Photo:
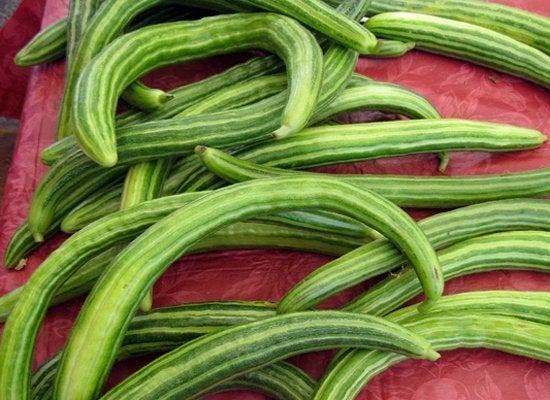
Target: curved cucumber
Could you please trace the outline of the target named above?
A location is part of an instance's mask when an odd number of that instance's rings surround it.
[[[438,304],[445,308],[419,315],[410,307],[389,315],[389,319],[401,323],[427,338],[437,350],[448,350],[460,348],[489,348],[546,361],[550,361],[550,332],[547,325],[524,319],[525,315],[535,314],[540,310],[548,316],[548,295],[543,293],[524,293],[504,291],[500,292],[488,292],[468,293],[451,296],[444,296]],[[368,381],[392,365],[405,359],[401,356],[375,350],[367,351],[357,349],[340,352],[333,361],[319,384],[313,399],[317,400],[342,399],[354,399]],[[473,310],[462,309],[467,303]]]
[[[503,270],[527,269],[547,272],[550,268],[550,232],[538,231],[521,231],[517,232],[502,232],[470,239],[453,245],[438,252],[445,281],[461,276],[498,269]],[[347,311],[366,313],[374,315],[384,315],[396,309],[422,291],[416,280],[415,271],[405,270],[395,275],[391,275],[367,290],[342,308]]]
[[[120,344],[120,340],[126,328],[127,312],[132,313],[150,284],[156,280],[170,263],[181,256],[193,242],[231,222],[252,217],[260,213],[273,212],[314,206],[349,215],[371,226],[387,237],[392,238],[400,237],[394,243],[411,258],[411,262],[419,266],[419,274],[426,285],[429,302],[435,301],[440,291],[435,254],[430,246],[424,247],[424,240],[421,232],[402,210],[378,196],[332,179],[277,178],[242,183],[221,189],[199,199],[157,223],[136,240],[116,259],[88,298],[96,300],[88,302],[73,329],[73,333],[66,347],[57,381],[59,394],[79,392],[92,394],[98,389],[89,386],[91,374],[82,385],[75,380],[79,374],[74,363],[74,355],[78,353],[80,359],[97,378],[92,380],[100,386],[105,377],[106,366],[112,364],[113,359],[109,353]],[[94,341],[90,330],[86,327],[91,321],[89,316],[101,317],[94,309],[99,306],[105,309],[103,292],[108,286],[111,300],[116,300],[116,315],[103,315],[111,320],[107,327],[94,321],[95,326],[102,326],[101,336],[107,340]],[[132,286],[135,296],[129,296],[129,283],[119,273],[132,275]],[[87,332],[87,349],[81,349],[83,329]],[[10,349],[9,340],[4,340],[6,350]],[[117,295],[119,288],[125,292],[124,296]],[[86,352],[93,353],[93,357],[86,356]],[[5,330],[4,339],[9,337]],[[25,302],[28,308],[31,303]]]
[[[74,98],[80,99],[74,105],[71,118],[75,135],[83,150],[93,159],[102,165],[110,167],[117,163],[116,143],[113,116],[117,98],[125,87],[142,75],[156,68],[218,54],[224,54],[256,48],[261,48],[274,52],[286,61],[289,78],[289,96],[281,122],[281,129],[293,132],[303,127],[314,109],[321,86],[322,66],[322,53],[314,37],[297,22],[287,17],[266,13],[238,14],[207,17],[198,21],[166,23],[143,28],[114,40],[84,69],[75,88]]]
[[[434,248],[440,248],[470,238],[494,232],[516,230],[550,230],[550,205],[546,200],[527,199],[521,200],[512,199],[482,203],[431,216],[418,222],[420,226],[427,236]],[[388,272],[403,265],[404,260],[385,239],[379,239],[355,250],[319,268],[299,283],[284,296],[279,305],[279,312],[291,312],[310,308],[327,298],[372,277]]]
[[[127,379],[104,396],[104,400],[120,399],[139,395],[143,399],[152,399],[173,396],[180,398],[186,398],[206,392],[210,386],[230,377],[265,364],[294,355],[314,350],[343,347],[347,341],[353,347],[389,346],[401,353],[398,347],[404,346],[417,347],[416,351],[406,351],[410,356],[437,359],[437,354],[429,351],[420,339],[406,338],[404,331],[399,325],[393,324],[393,331],[390,325],[378,325],[381,321],[362,319],[367,316],[330,311],[315,311],[274,317],[229,329],[196,340],[160,357]],[[158,382],[152,386],[151,381]]]

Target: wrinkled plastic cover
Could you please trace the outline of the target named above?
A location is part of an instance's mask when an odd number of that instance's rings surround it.
[[[0,216],[0,250],[2,254],[12,233],[25,217],[33,190],[46,169],[39,160],[39,151],[52,142],[64,76],[64,62],[56,62],[39,67],[22,69],[12,65],[10,60],[19,47],[35,32],[43,8],[41,27],[46,27],[66,13],[66,0],[35,1],[25,0],[16,14],[0,33],[2,40],[0,91],[3,115],[16,115],[26,75],[30,76],[21,115],[21,126],[7,183]],[[357,71],[378,80],[402,84],[426,96],[440,111],[443,116],[514,124],[537,129],[550,135],[550,93],[532,83],[484,68],[434,55],[414,51],[401,58],[389,60],[361,59]],[[374,379],[362,393],[360,399],[424,399],[437,400],[520,399],[541,400],[550,394],[550,370],[547,364],[490,350],[457,350],[445,352],[438,362],[410,361],[401,363]],[[168,270],[155,286],[154,307],[186,302],[241,299],[254,300],[277,300],[297,282],[318,267],[330,260],[327,256],[285,251],[240,250],[217,252],[186,257]],[[446,173],[450,175],[472,175],[520,171],[550,166],[550,144],[536,150],[501,154],[473,153],[454,153]],[[489,289],[550,290],[550,277],[541,273],[519,272],[494,272],[456,279],[447,284],[446,293]],[[34,363],[36,367],[61,348],[82,303],[81,299],[53,308],[49,313],[39,334]],[[436,175],[437,158],[433,155],[422,155],[324,168],[335,173],[382,173]],[[167,88],[204,78],[244,59],[241,55],[215,58],[166,69],[153,75],[146,82]],[[60,235],[48,242],[32,255],[23,271],[0,270],[0,295],[23,284],[30,274],[65,237]],[[298,356],[291,359],[315,378],[319,378],[332,352]],[[538,0],[499,0],[504,3],[550,16],[550,3]],[[335,307],[352,298],[368,286],[366,282],[324,303],[325,307]],[[141,360],[117,365],[109,381],[112,385],[140,365]],[[234,392],[216,395],[211,399],[263,399],[263,395],[247,392]],[[422,218],[432,212],[411,210],[414,218]]]

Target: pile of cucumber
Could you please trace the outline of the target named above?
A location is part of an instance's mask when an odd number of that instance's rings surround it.
[[[44,30],[16,55],[16,64],[26,67],[66,57],[66,82],[55,142],[40,154],[50,168],[34,192],[27,219],[15,232],[4,255],[7,268],[23,269],[27,255],[60,230],[72,234],[32,275],[24,286],[0,297],[0,320],[6,321],[0,344],[0,399],[193,399],[237,387],[256,390],[278,399],[353,399],[372,377],[405,358],[438,359],[440,350],[483,347],[550,362],[550,293],[541,292],[474,292],[443,297],[444,282],[458,276],[498,269],[520,269],[547,272],[550,267],[550,202],[550,168],[497,175],[470,176],[334,175],[305,171],[315,167],[423,153],[436,153],[443,173],[454,151],[502,152],[536,149],[548,139],[540,131],[506,124],[443,118],[426,98],[403,86],[375,81],[354,72],[359,57],[398,57],[413,48],[472,62],[525,79],[546,88],[550,87],[550,18],[481,0],[214,0],[171,2],[156,0],[70,0],[69,15]],[[173,262],[191,252],[250,247],[295,249],[338,257],[307,276],[277,302],[223,301],[152,309],[152,286]],[[165,91],[145,86],[138,79],[157,68],[211,56],[259,49],[265,52],[208,79]],[[90,291],[64,349],[31,375],[35,342],[47,308]],[[284,359],[301,353],[340,348],[319,383]],[[155,352],[166,353],[105,393],[104,385],[115,360]],[[387,277],[338,310],[314,310],[322,301],[365,280],[383,274]],[[392,121],[345,124],[335,117],[357,110],[378,110],[397,117]],[[446,209],[416,223],[401,207]],[[400,307],[421,292],[426,298],[419,306]],[[116,115],[119,98],[130,110]]]

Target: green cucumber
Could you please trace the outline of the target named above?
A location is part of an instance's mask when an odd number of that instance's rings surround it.
[[[297,354],[312,351],[342,347],[346,345],[357,347],[391,347],[394,351],[403,344],[415,347],[416,351],[407,351],[409,356],[434,359],[439,356],[430,351],[420,338],[406,338],[405,331],[397,324],[389,324],[381,319],[377,321],[364,319],[367,316],[331,311],[317,311],[278,316],[236,327],[203,337],[162,356],[128,378],[101,398],[108,400],[138,396],[142,399],[167,398],[186,398],[204,393],[214,384],[254,368]]]
[[[168,351],[186,342],[206,334],[218,332],[230,327],[271,317],[275,315],[274,303],[265,302],[251,302],[228,302],[216,302],[190,303],[177,306],[158,308],[148,313],[139,314],[134,317],[130,325],[118,355],[119,360],[154,352]],[[61,356],[61,352],[57,352],[33,373],[31,395],[32,399],[43,400],[52,396],[53,384]]]
[[[395,242],[418,266],[428,294],[428,305],[436,299],[441,289],[438,282],[437,260],[431,247],[424,247],[421,233],[404,212],[376,195],[339,182],[335,179],[276,178],[243,183],[221,189],[199,199],[157,223],[130,245],[116,259],[88,298],[97,300],[87,304],[73,329],[73,334],[65,349],[59,375],[60,393],[65,391],[65,384],[70,381],[71,393],[77,386],[89,394],[94,393],[96,389],[89,386],[85,388],[75,381],[76,377],[68,376],[74,373],[78,374],[73,363],[74,352],[81,344],[81,328],[87,331],[88,344],[85,351],[76,350],[90,372],[94,368],[99,387],[104,378],[105,365],[110,365],[113,359],[101,349],[105,345],[112,349],[117,347],[126,327],[126,310],[133,309],[155,279],[174,260],[184,253],[189,244],[226,224],[239,219],[250,218],[258,214],[298,208],[317,207],[346,214],[368,224],[389,238],[400,237]],[[117,299],[117,313],[120,323],[115,323],[115,316],[111,314],[109,327],[94,322],[94,326],[102,326],[102,336],[108,341],[95,342],[86,326],[90,315],[100,316],[94,310],[103,300],[103,283],[125,286],[126,295],[121,298],[116,294],[118,290],[112,287],[108,290],[112,300]],[[132,287],[135,294],[131,296],[125,278],[113,276],[122,272],[132,274]],[[88,351],[93,352],[95,361],[83,354]],[[9,318],[3,338],[10,338],[6,333],[10,324]],[[132,265],[132,268],[119,268],[121,264]],[[3,352],[5,361],[13,357]],[[5,339],[5,350],[12,348]],[[134,257],[139,257],[140,262],[134,263]],[[26,308],[31,305],[25,300]],[[44,289],[40,295],[47,295]],[[61,275],[56,271],[56,279]],[[143,268],[145,262],[148,267]],[[99,368],[92,367],[92,363]]]
[[[408,11],[448,18],[481,26],[504,34],[538,49],[550,55],[550,18],[526,10],[489,1],[477,0],[373,0],[366,14],[373,15],[393,11]],[[328,3],[335,4],[338,2],[332,0]]]
[[[460,348],[489,348],[546,361],[550,361],[550,332],[548,325],[524,319],[527,314],[528,318],[542,310],[544,315],[548,315],[548,295],[544,293],[527,293],[503,291],[499,292],[489,292],[467,293],[450,296],[444,296],[438,304],[441,308],[420,315],[415,312],[412,306],[387,316],[393,321],[401,323],[427,338],[437,350],[448,350]],[[317,400],[342,399],[354,399],[368,381],[392,365],[405,359],[404,357],[381,351],[365,351],[356,349],[340,352],[331,363],[319,384],[313,399]],[[473,310],[463,310],[467,303]]]
[[[341,13],[316,0],[303,0],[298,4],[291,0],[250,0],[238,1],[216,0],[186,0],[184,5],[214,9],[219,11],[248,12],[259,8],[273,11],[286,13],[291,17],[310,25],[314,29],[336,40],[344,41],[344,45],[353,45],[359,51],[375,48],[377,43],[375,37],[361,26]],[[56,136],[58,140],[71,134],[70,127],[71,110],[70,109],[78,76],[90,61],[123,30],[127,23],[140,13],[162,3],[162,0],[118,0],[105,2],[95,15],[90,28],[83,37],[79,46],[73,75],[67,77],[67,83],[61,107]],[[365,13],[365,7],[355,6],[354,11]]]
[[[477,204],[438,214],[419,221],[419,225],[427,236],[434,248],[440,248],[469,238],[500,231],[521,230],[550,230],[550,205],[546,200],[530,199],[511,199]],[[319,268],[299,283],[284,296],[279,305],[279,312],[283,313],[307,309],[336,294],[365,280],[400,267],[405,261],[386,239],[380,239],[363,246]]]
[[[254,57],[246,62],[233,67],[225,71],[200,81],[182,86],[169,92],[175,97],[161,109],[150,112],[145,112],[133,110],[120,114],[116,116],[115,123],[118,127],[137,124],[151,120],[159,120],[172,118],[186,108],[201,101],[204,97],[212,94],[225,87],[256,77],[278,72],[285,66],[277,56]],[[40,156],[43,164],[50,165],[78,146],[74,136],[70,136],[54,143],[42,151]]]
[[[411,120],[309,128],[283,139],[251,147],[239,155],[246,159],[271,166],[308,168],[323,165],[418,153],[462,150],[475,151],[502,151],[535,148],[545,141],[546,137],[538,131],[510,125],[453,119]],[[50,227],[57,203],[68,192],[76,197],[77,193],[84,197],[92,193],[95,188],[90,183],[83,187],[80,181],[89,179],[103,185],[107,176],[113,177],[125,170],[128,164],[159,158],[186,154],[200,144],[222,148],[252,143],[270,136],[270,130],[276,120],[259,118],[245,113],[247,106],[239,109],[215,114],[193,116],[180,120],[155,122],[119,129],[118,145],[120,162],[116,167],[106,168],[98,166],[79,151],[58,161],[44,177],[34,195],[29,212],[29,223],[37,241]],[[282,93],[260,102],[265,110],[279,102]],[[284,165],[276,164],[279,156],[284,160]],[[216,129],[223,126],[225,130],[221,133]],[[277,114],[277,110],[271,109],[271,113]],[[231,118],[231,126],[225,123]],[[257,125],[250,125],[253,119]],[[264,134],[256,136],[259,131]]]
[[[376,15],[368,19],[366,26],[381,38],[415,42],[417,49],[444,55],[468,61],[532,81],[547,88],[550,86],[550,57],[541,51],[507,36],[483,27],[449,19],[427,15],[404,12],[390,12]]]
[[[237,223],[222,229],[211,236],[199,242],[191,249],[192,253],[226,249],[247,248],[270,248],[303,251],[334,256],[339,256],[368,242],[368,238],[355,238],[334,233],[321,232],[289,226],[281,226],[270,223],[254,222]],[[116,246],[82,264],[75,273],[62,286],[55,294],[51,301],[51,305],[56,305],[85,293],[91,289],[100,275],[118,253],[120,249]],[[0,322],[4,322],[18,300],[23,287],[21,286],[0,297]]]
[[[74,98],[78,98],[72,109],[72,127],[80,145],[86,154],[103,166],[110,167],[117,163],[117,155],[113,116],[117,98],[125,87],[142,75],[156,68],[214,55],[259,48],[274,52],[286,62],[289,76],[289,96],[281,121],[280,132],[291,133],[302,128],[313,111],[321,87],[322,65],[322,53],[314,37],[297,22],[287,17],[268,13],[237,14],[206,17],[198,21],[166,23],[143,28],[116,39],[91,61],[83,71],[75,87]]]
[[[445,281],[461,276],[498,269],[503,270],[527,269],[548,272],[550,264],[550,232],[538,231],[515,231],[495,233],[463,241],[438,252],[438,257],[441,263]],[[370,288],[342,308],[347,311],[365,313],[376,315],[384,315],[392,311],[422,292],[422,288],[418,285],[414,271],[406,269],[395,274],[391,274],[385,279]]]
[[[337,174],[338,178],[349,183],[375,191],[389,200],[402,207],[431,208],[448,208],[457,207],[489,201],[511,198],[530,197],[544,197],[550,195],[550,168],[543,168],[537,170],[506,174],[455,177],[451,176],[425,176],[350,174]],[[204,165],[213,173],[231,183],[260,178],[280,176],[303,175],[310,175],[321,176],[325,174],[268,167],[237,158],[216,149],[203,146],[196,151]]]
[[[394,240],[423,274],[430,300],[436,299],[441,289],[438,285],[437,260],[432,248],[428,245],[421,231],[403,211],[377,195],[337,181],[332,179],[277,178],[243,183],[222,189],[206,196],[187,194],[200,198],[155,225],[116,258],[122,262],[129,262],[133,267],[124,270],[128,273],[135,274],[132,285],[151,284],[154,280],[140,281],[139,274],[161,274],[164,268],[201,237],[235,221],[263,213],[315,206],[320,206],[358,218],[361,222],[370,224],[382,234]],[[19,301],[7,320],[0,345],[0,390],[2,398],[24,398],[29,384],[27,372],[30,368],[33,344],[42,318],[53,293],[74,271],[80,261],[116,243],[127,239],[144,227],[152,223],[153,215],[159,216],[160,207],[156,207],[152,213],[143,213],[137,221],[134,217],[143,204],[110,216],[87,227],[64,242],[35,272],[26,284]],[[116,309],[123,325],[127,317],[122,316],[126,301],[136,308],[147,287],[135,290],[133,297],[125,288],[125,295],[121,298],[111,291],[111,299],[118,298]],[[123,333],[126,327],[118,327],[112,318],[108,326],[100,324],[102,332],[111,331],[116,342]],[[94,359],[102,364],[111,364],[113,360],[109,355],[98,357],[102,350],[86,347],[94,353]],[[159,252],[163,255],[150,264],[148,268],[141,268],[141,263],[147,259],[141,256],[142,251],[152,257]],[[65,375],[74,351],[66,350],[63,370]],[[68,350],[78,344],[78,323]],[[108,270],[112,273],[120,272],[116,259]],[[137,256],[141,261],[135,264],[127,255]],[[101,279],[108,283],[110,274],[106,272]],[[124,280],[116,278],[114,281],[125,286]],[[101,299],[97,295],[97,291],[88,298]],[[191,237],[184,233],[188,228],[192,231]],[[209,216],[208,220],[203,218],[203,210]],[[87,319],[82,313],[81,324]],[[93,366],[87,361],[80,365]],[[149,240],[148,235],[152,235],[157,239]],[[100,385],[103,378],[99,378],[96,382]],[[184,220],[183,224],[178,223],[180,217]],[[100,283],[96,288],[104,287]],[[86,386],[91,382],[87,378]],[[179,246],[172,239],[179,241]],[[93,309],[93,304],[86,309]],[[25,343],[18,343],[23,338]],[[141,270],[136,274],[136,268]]]

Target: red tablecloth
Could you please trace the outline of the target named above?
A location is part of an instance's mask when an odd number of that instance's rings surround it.
[[[3,72],[0,77],[0,115],[21,117],[21,128],[8,178],[0,216],[0,251],[2,255],[9,238],[17,226],[25,217],[33,189],[46,169],[39,161],[39,151],[52,141],[64,75],[64,64],[59,62],[29,69],[16,68],[11,62],[13,55],[37,30],[50,24],[66,13],[66,0],[25,0],[17,12],[0,33],[0,63]],[[402,84],[426,96],[444,116],[509,123],[538,129],[550,135],[550,93],[534,84],[480,67],[434,55],[414,51],[399,59],[387,60],[362,59],[357,70],[375,79]],[[361,395],[360,399],[425,399],[436,400],[521,399],[540,400],[550,398],[550,368],[544,363],[488,350],[457,350],[444,353],[438,362],[410,361],[399,364],[372,381]],[[242,251],[218,252],[187,257],[171,268],[155,286],[155,306],[195,301],[238,299],[262,299],[277,300],[299,280],[317,267],[328,261],[329,257],[285,251]],[[550,147],[548,143],[538,150],[505,154],[453,153],[447,174],[462,175],[518,171],[550,166]],[[446,287],[447,293],[487,289],[550,290],[550,277],[539,273],[517,272],[495,272],[452,280]],[[35,367],[61,347],[82,301],[73,301],[51,310],[40,332],[35,358]],[[333,172],[436,174],[436,158],[432,154],[326,168]],[[237,57],[219,57],[208,61],[191,63],[166,70],[151,79],[167,89],[181,82],[196,80],[220,71],[241,59]],[[33,255],[24,271],[0,270],[0,295],[22,284],[40,263],[64,238],[60,236],[50,241]],[[298,356],[292,360],[316,378],[320,376],[330,356],[323,354]],[[498,0],[505,3],[550,16],[550,2],[538,0]],[[262,395],[241,392],[213,396],[217,399],[263,399]],[[357,294],[366,285],[361,285],[327,302],[327,306],[337,305]],[[118,365],[110,384],[137,367],[136,362]],[[428,212],[410,210],[416,218],[424,217]]]

